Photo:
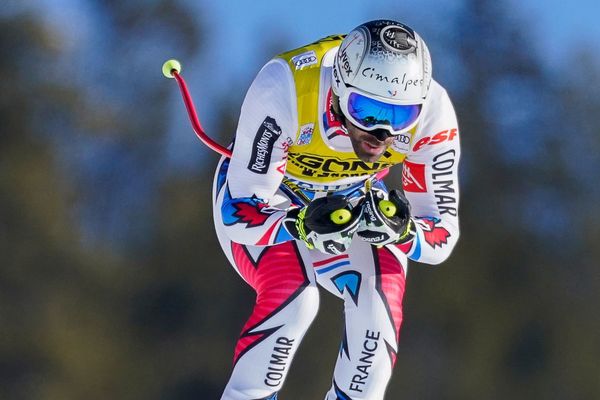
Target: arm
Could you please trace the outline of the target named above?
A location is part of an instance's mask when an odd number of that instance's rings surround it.
[[[429,104],[411,149],[403,165],[402,184],[405,195],[410,204],[413,223],[413,239],[397,246],[406,253],[410,259],[429,264],[439,264],[448,258],[457,242],[459,235],[458,206],[459,200],[458,169],[460,154],[460,146],[457,119],[452,105],[446,92],[439,84],[432,82]]]
[[[222,199],[221,214],[226,233],[232,241],[244,244],[261,245],[269,245],[293,239],[281,224],[287,213],[287,205],[276,207],[273,200],[282,180],[287,158],[287,149],[294,139],[297,129],[297,122],[295,90],[292,74],[285,62],[275,59],[266,64],[257,76],[248,91],[244,100],[236,133],[234,148],[227,175],[227,185],[221,193]]]

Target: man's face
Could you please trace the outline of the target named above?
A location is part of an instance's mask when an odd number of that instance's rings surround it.
[[[388,147],[394,142],[394,136],[387,136],[382,140],[378,139],[375,135],[361,129],[354,125],[346,119],[344,123],[351,141],[355,153],[359,159],[365,162],[376,162],[384,154]]]

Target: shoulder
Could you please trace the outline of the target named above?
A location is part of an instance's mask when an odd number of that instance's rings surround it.
[[[447,92],[445,88],[435,80],[432,80],[427,99],[424,105],[423,113],[423,122],[434,120],[454,115],[454,108]]]
[[[242,109],[251,106],[256,109],[252,112],[257,112],[266,109],[281,109],[287,112],[294,108],[296,93],[294,80],[292,72],[287,64],[283,59],[275,58],[267,62],[259,71],[246,94]]]
[[[438,82],[432,79],[430,86],[429,93],[427,99],[427,103],[428,103],[434,106],[439,106],[444,103],[451,102],[449,96],[445,88]]]
[[[287,82],[293,83],[293,75],[286,61],[280,58],[273,58],[262,67],[254,80],[253,85],[269,86],[278,85]]]

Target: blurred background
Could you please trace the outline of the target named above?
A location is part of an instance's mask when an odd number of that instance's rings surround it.
[[[345,33],[368,19],[395,18],[414,27],[426,39],[433,57],[434,77],[447,88],[458,114],[463,144],[461,217],[462,237],[451,258],[438,268],[412,263],[409,272],[399,358],[387,396],[392,399],[600,399],[600,279],[598,271],[600,255],[600,129],[600,6],[594,1],[522,0],[287,2],[160,0],[4,0],[0,12],[0,399],[138,399],[159,400],[218,399],[229,375],[236,338],[252,307],[253,293],[226,262],[213,231],[210,200],[211,179],[218,157],[194,138],[175,82],[166,80],[160,71],[164,59],[180,58],[206,131],[224,144],[232,138],[243,96],[258,69],[275,54],[335,33]],[[321,399],[328,388],[342,330],[342,305],[324,291],[320,313],[301,348],[280,397],[284,399]]]

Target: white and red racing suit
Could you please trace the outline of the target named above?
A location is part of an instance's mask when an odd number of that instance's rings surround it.
[[[454,109],[445,90],[433,80],[418,125],[409,132],[400,135],[376,163],[364,163],[354,154],[350,140],[331,110],[331,70],[333,58],[342,38],[333,36],[276,57],[263,67],[249,88],[242,107],[231,159],[221,159],[215,176],[213,194],[215,227],[223,251],[240,276],[256,291],[256,302],[252,314],[244,326],[235,349],[233,371],[221,399],[226,400],[275,399],[283,383],[297,348],[317,312],[319,301],[319,286],[345,300],[345,327],[330,389],[325,399],[382,399],[396,359],[408,258],[427,264],[438,264],[449,256],[459,237],[458,214],[459,192],[457,174],[460,152],[458,128]],[[308,249],[303,242],[294,239],[282,224],[288,209],[305,205],[313,199],[332,193],[360,196],[365,180],[373,179],[378,190],[387,190],[384,183],[376,180],[395,164],[402,168],[402,187],[411,207],[415,229],[413,239],[400,245],[374,246],[356,237],[346,252],[335,256]]]

